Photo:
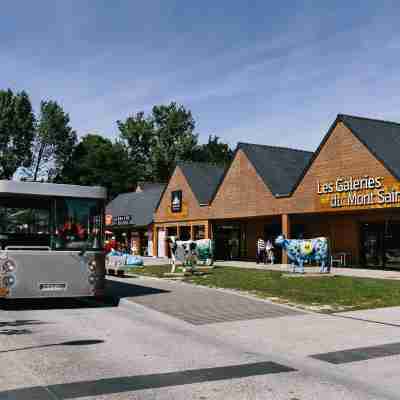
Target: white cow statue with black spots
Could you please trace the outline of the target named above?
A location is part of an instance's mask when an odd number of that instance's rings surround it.
[[[174,273],[176,268],[176,261],[181,261],[184,268],[193,270],[197,264],[202,263],[210,267],[213,263],[213,243],[211,239],[207,239],[182,241],[178,240],[172,235],[168,240],[171,252],[171,260],[172,268],[171,273]]]

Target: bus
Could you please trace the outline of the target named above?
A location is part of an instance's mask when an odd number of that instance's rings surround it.
[[[105,287],[105,256],[103,248],[104,212],[105,208],[106,192],[105,188],[72,185],[30,182],[8,181],[0,180],[0,298],[6,299],[27,298],[103,296]]]

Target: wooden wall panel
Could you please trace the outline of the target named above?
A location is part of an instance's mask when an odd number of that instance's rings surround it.
[[[339,209],[330,207],[330,202],[331,194],[323,195],[317,195],[317,182],[321,184],[331,182],[335,182],[337,178],[341,177],[346,178],[350,177],[359,178],[366,176],[373,177],[380,177],[383,184],[386,190],[400,190],[400,184],[391,174],[352,133],[343,123],[339,122],[316,158],[292,197],[287,202],[286,207],[291,210],[290,212],[336,212],[344,210],[352,210],[357,211],[375,208],[389,208],[400,206],[400,202],[389,206],[372,205],[360,206],[346,206]],[[367,191],[356,191],[352,193],[365,194]],[[373,191],[377,198],[377,189]],[[342,195],[347,198],[347,192]]]
[[[380,177],[386,191],[396,190],[400,191],[400,183],[391,174],[352,133],[343,123],[339,122],[304,177],[292,196],[287,198],[275,198],[261,179],[243,151],[239,150],[232,164],[211,205],[210,218],[234,218],[264,216],[268,215],[335,212],[347,210],[358,211],[379,208],[391,208],[400,206],[400,201],[396,204],[384,205],[374,205],[343,207],[339,209],[330,207],[330,195],[317,195],[318,183],[335,182],[338,177],[350,177],[357,178],[366,176],[373,177]],[[356,194],[365,194],[365,191],[357,191]],[[377,190],[373,190],[375,197],[377,197]]]
[[[174,172],[162,197],[158,208],[155,213],[155,222],[159,223],[162,222],[176,222],[208,219],[209,215],[209,206],[200,206],[197,199],[191,189],[184,175],[179,167],[177,167]],[[182,190],[182,212],[178,213],[172,213],[170,208],[171,204],[171,192],[176,190]]]
[[[239,149],[211,205],[211,217],[219,219],[226,218],[237,218],[270,215],[278,212],[275,208],[278,203],[252,165],[243,151]]]

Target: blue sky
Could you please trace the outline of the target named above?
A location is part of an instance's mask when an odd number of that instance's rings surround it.
[[[205,0],[199,1],[71,0],[15,1],[3,3],[0,18],[0,88],[25,89],[30,95],[37,111],[41,99],[56,99],[70,115],[72,125],[79,135],[99,133],[112,138],[117,134],[116,121],[142,110],[148,113],[153,105],[176,101],[191,109],[197,122],[196,130],[203,142],[209,134],[216,134],[233,146],[239,141],[286,146],[314,150],[338,113],[345,113],[400,121],[400,26],[399,22],[400,4],[395,1],[259,1]]]

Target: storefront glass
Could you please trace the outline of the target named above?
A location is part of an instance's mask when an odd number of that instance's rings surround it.
[[[200,240],[205,238],[205,226],[203,225],[197,225],[193,227],[194,236],[194,240]]]
[[[177,227],[175,226],[170,226],[172,227],[168,227],[166,231],[166,235],[169,237],[173,236],[176,237],[177,235]]]
[[[190,226],[181,226],[180,229],[179,239],[185,241],[190,240]]]
[[[225,223],[223,224],[217,224],[214,230],[215,250],[217,259],[226,260],[231,260],[238,259],[242,256],[240,242],[241,244],[241,227],[239,223]],[[242,237],[242,242],[245,238]]]
[[[361,245],[362,259],[366,267],[375,267],[400,268],[400,222],[394,221],[387,221],[380,223],[366,223],[362,224],[361,229],[362,247]]]

